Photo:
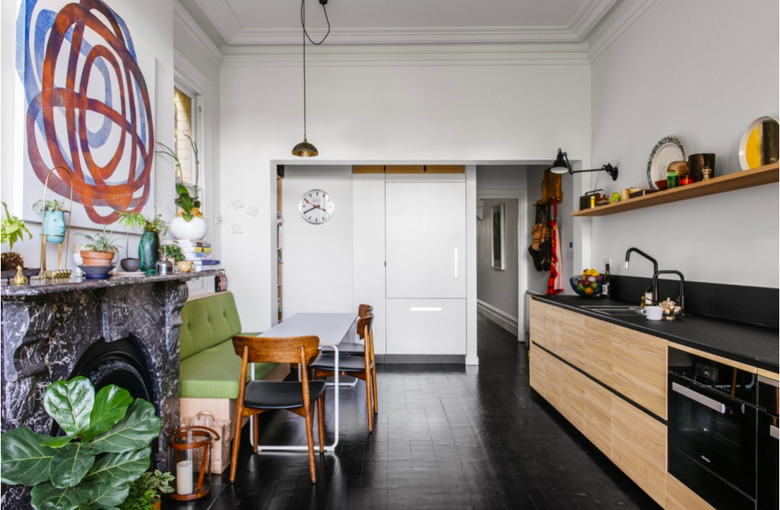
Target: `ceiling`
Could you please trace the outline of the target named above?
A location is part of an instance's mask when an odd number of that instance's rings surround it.
[[[332,27],[328,45],[491,44],[552,44],[577,45],[581,48],[593,45],[594,34],[609,32],[611,27],[632,19],[636,12],[643,9],[654,0],[328,0],[327,11]],[[300,12],[301,3],[296,0],[177,0],[177,9],[183,9],[224,53],[238,47],[301,44]],[[326,24],[322,7],[317,0],[305,0],[307,29],[315,40],[323,35]]]

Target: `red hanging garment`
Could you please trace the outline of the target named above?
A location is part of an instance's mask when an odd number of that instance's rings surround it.
[[[552,254],[550,268],[550,275],[548,281],[547,295],[554,295],[563,292],[563,271],[561,259],[562,259],[560,248],[560,236],[557,221],[557,199],[553,199],[553,218],[550,223],[552,230]]]

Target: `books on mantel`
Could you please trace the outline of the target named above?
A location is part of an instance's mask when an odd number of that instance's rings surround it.
[[[176,240],[172,242],[175,243],[180,247],[185,258],[185,260],[190,260],[194,262],[195,270],[198,271],[204,266],[218,266],[221,262],[215,259],[211,259],[212,249],[211,245],[209,242],[201,240]]]

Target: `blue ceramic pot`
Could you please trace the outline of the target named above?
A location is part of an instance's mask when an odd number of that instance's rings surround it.
[[[66,228],[63,211],[59,210],[48,210],[44,212],[42,230],[43,234],[47,236],[46,241],[50,243],[61,244],[64,240]]]

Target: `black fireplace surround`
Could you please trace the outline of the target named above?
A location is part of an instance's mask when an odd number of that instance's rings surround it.
[[[4,284],[0,290],[2,297],[2,431],[24,426],[45,435],[56,433],[56,425],[42,407],[43,393],[51,383],[81,375],[88,377],[98,389],[108,384],[116,384],[129,390],[134,397],[144,398],[154,404],[164,430],[179,426],[179,341],[180,311],[188,297],[187,279],[215,276],[216,270],[197,273],[102,280],[70,281],[56,284],[39,282],[17,287]],[[2,508],[29,508],[29,491],[23,487],[2,485]],[[153,466],[166,470],[164,433],[153,445]]]

